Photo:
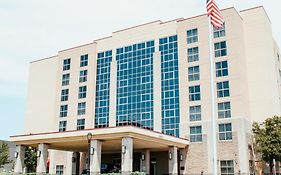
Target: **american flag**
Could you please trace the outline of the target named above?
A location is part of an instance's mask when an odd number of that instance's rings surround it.
[[[207,13],[209,17],[210,15],[211,24],[218,29],[222,28],[223,26],[223,22],[224,24],[223,18],[221,14],[220,10],[217,5],[215,1],[216,0],[207,0]]]

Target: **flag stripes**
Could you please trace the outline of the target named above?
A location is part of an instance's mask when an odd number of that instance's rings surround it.
[[[218,7],[215,1],[216,0],[207,0],[207,13],[209,17],[210,15],[211,24],[218,29],[222,28],[223,27],[223,23],[224,23],[222,15],[219,8]]]

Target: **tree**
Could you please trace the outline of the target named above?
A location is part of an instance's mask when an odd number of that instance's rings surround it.
[[[281,161],[281,117],[277,116],[274,116],[274,117],[266,119],[264,122],[260,123],[255,122],[254,121],[252,130],[254,135],[254,139],[255,145],[254,143],[255,152],[257,152],[260,156],[262,160],[270,164],[270,172],[272,175],[273,171],[273,158],[277,161]]]
[[[26,166],[28,174],[29,173],[37,172],[36,171],[37,157],[36,153],[36,149],[31,147],[27,147],[25,150],[25,157],[24,162]]]
[[[0,168],[7,163],[9,163],[8,159],[9,157],[9,147],[7,143],[3,142],[1,143],[0,141]]]

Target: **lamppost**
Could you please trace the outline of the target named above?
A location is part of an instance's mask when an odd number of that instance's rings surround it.
[[[91,152],[90,154],[91,150],[91,145],[92,133],[88,133],[87,135],[88,145],[88,162],[87,171],[87,175],[90,175],[90,160]]]

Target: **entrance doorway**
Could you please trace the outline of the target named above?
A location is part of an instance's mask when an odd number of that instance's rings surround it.
[[[157,164],[156,158],[151,158],[150,163],[150,175],[156,175],[157,173],[156,167],[158,166],[156,166]]]

